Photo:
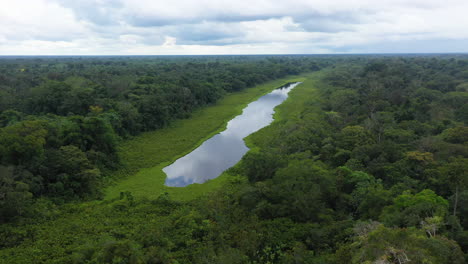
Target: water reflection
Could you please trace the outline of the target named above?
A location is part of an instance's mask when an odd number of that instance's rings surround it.
[[[274,107],[280,104],[287,98],[289,91],[300,83],[295,83],[275,90],[268,94],[251,103],[244,109],[242,114],[228,122],[226,130],[218,134],[207,140],[195,150],[171,164],[163,169],[167,176],[165,184],[169,186],[182,187],[194,183],[202,183],[210,179],[216,178],[225,170],[236,164],[249,149],[245,145],[243,138],[260,129],[270,124],[273,120],[272,116]]]

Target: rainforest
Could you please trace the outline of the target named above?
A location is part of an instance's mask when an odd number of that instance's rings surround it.
[[[468,54],[446,54],[314,55],[132,56],[0,56],[0,263],[129,263],[308,263],[312,264],[403,263],[463,264],[468,261],[468,171]],[[236,124],[234,120],[248,113],[265,115],[248,124],[258,124],[269,118],[268,123],[251,130],[247,124],[238,125],[235,143],[217,146],[218,152],[206,157],[209,161],[223,160],[227,165],[220,169],[204,161],[197,163],[202,180],[167,185],[169,166],[182,166],[178,161],[190,155],[203,155],[198,150],[216,137],[220,137]],[[282,93],[279,88],[294,85],[276,104],[254,106],[266,96]],[[236,159],[224,161],[239,148],[243,149]],[[194,171],[196,167],[184,166],[184,173]]]

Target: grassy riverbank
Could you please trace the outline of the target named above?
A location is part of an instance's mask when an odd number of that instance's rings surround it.
[[[237,115],[241,114],[243,108],[252,101],[278,87],[290,82],[305,81],[305,75],[293,76],[273,81],[239,92],[227,95],[215,105],[203,108],[193,113],[191,118],[176,121],[166,128],[151,132],[145,133],[131,140],[125,141],[119,148],[119,152],[124,168],[115,173],[116,178],[120,180],[106,190],[105,199],[111,199],[119,196],[120,192],[129,191],[135,196],[150,198],[154,198],[165,192],[169,193],[173,199],[185,200],[193,198],[208,191],[215,189],[223,183],[227,177],[223,177],[200,184],[193,184],[184,188],[165,187],[164,182],[166,176],[161,169],[190,152],[197,147],[207,139],[225,129],[227,122]]]
[[[273,123],[250,135],[244,139],[247,145],[252,151],[256,151],[261,148],[268,146],[269,142],[272,142],[277,135],[278,127],[282,126],[286,123],[296,123],[305,115],[307,115],[308,119],[316,119],[321,112],[320,105],[320,99],[319,90],[315,88],[324,84],[320,82],[320,78],[323,74],[323,71],[319,72],[316,72],[306,75],[302,84],[290,92],[288,98],[280,105],[275,108],[274,119]],[[314,106],[315,111],[304,112],[305,106],[306,103],[310,106]]]

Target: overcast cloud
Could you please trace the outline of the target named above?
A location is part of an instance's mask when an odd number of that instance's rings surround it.
[[[365,53],[438,52],[468,52],[468,0],[290,0],[286,1],[272,0],[239,0],[233,1],[217,0],[5,0],[0,0],[0,55],[74,55],[219,54]]]

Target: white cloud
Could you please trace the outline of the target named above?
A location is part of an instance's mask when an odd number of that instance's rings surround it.
[[[165,39],[164,43],[161,45],[164,47],[171,47],[176,45],[176,38],[168,36],[166,36]]]
[[[76,20],[73,12],[69,9],[61,6],[57,3],[51,1],[41,0],[17,0],[13,1],[1,0],[0,15],[0,34],[9,39],[16,40],[51,39],[55,39],[59,41],[66,40],[88,33],[86,29],[87,22]]]
[[[138,35],[132,34],[124,34],[119,36],[119,39],[122,44],[126,44],[133,45],[140,43],[143,39],[143,37]]]
[[[358,52],[393,52],[387,43],[394,43],[409,51],[418,50],[413,45],[426,45],[437,52],[468,52],[468,1],[464,0],[371,0],[291,0],[287,1],[267,0],[175,0],[170,2],[162,0],[0,0],[0,55],[18,54],[236,54],[308,53]],[[443,45],[444,41],[462,43],[467,45]]]

